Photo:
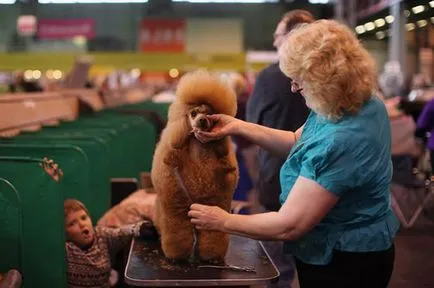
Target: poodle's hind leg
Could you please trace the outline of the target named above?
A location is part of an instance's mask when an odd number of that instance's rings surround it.
[[[229,243],[229,235],[225,233],[221,232],[213,231],[198,231],[198,251],[200,259],[206,261],[223,261],[228,249]]]
[[[173,260],[186,260],[193,254],[194,242],[194,236],[193,227],[188,218],[180,220],[178,218],[176,221],[172,220],[167,221],[162,225],[160,233],[161,233],[161,243],[162,249],[166,257]]]

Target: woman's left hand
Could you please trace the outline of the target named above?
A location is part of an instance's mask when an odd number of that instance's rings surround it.
[[[198,204],[192,204],[190,207],[190,211],[188,212],[188,216],[191,217],[191,223],[194,224],[197,229],[202,230],[214,230],[221,231],[225,232],[224,226],[226,221],[230,215],[229,213],[222,209],[216,206],[210,206]]]

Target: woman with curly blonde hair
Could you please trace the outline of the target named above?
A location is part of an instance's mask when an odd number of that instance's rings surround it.
[[[284,240],[286,251],[295,255],[300,287],[387,287],[392,273],[394,260],[394,240],[399,224],[390,206],[389,190],[392,174],[390,125],[385,105],[374,95],[376,71],[373,59],[347,27],[333,20],[320,20],[296,29],[285,39],[280,51],[280,68],[292,81],[290,89],[301,92],[312,111],[303,126],[295,132],[282,131],[242,121],[223,115],[209,116],[216,124],[213,130],[207,133],[195,131],[196,137],[203,142],[212,141],[226,135],[239,135],[274,153],[288,156],[280,171],[282,207],[279,211],[252,215],[234,215],[218,208],[197,204],[191,206],[189,216],[198,229],[217,230],[261,240],[269,239]]]
[[[313,28],[299,27],[288,38],[279,52],[281,58],[280,67],[284,74],[293,79],[292,85],[297,89],[301,88],[308,106],[319,114],[331,120],[339,119],[345,113],[357,113],[364,103],[371,98],[376,80],[376,68],[374,60],[345,26],[319,19]],[[323,29],[314,29],[319,26]]]

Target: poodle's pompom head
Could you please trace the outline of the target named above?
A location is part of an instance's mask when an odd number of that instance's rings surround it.
[[[227,83],[223,82],[220,77],[205,70],[195,70],[197,71],[190,72],[184,75],[179,81],[176,93],[176,98],[175,102],[186,104],[191,107],[197,106],[203,104],[207,104],[212,108],[214,113],[225,114],[235,116],[237,109],[237,100],[236,95],[232,87]]]

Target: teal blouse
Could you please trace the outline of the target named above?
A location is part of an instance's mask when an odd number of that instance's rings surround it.
[[[312,111],[305,124],[302,135],[292,149],[280,172],[280,177],[282,192],[280,196],[280,203],[285,202],[296,180],[300,176],[311,179],[332,193],[339,197],[338,202],[319,224],[301,238],[295,241],[286,241],[285,246],[286,252],[291,253],[302,261],[309,264],[322,265],[328,264],[332,257],[333,250],[356,252],[381,251],[389,248],[399,227],[399,223],[390,207],[390,192],[389,187],[392,176],[390,125],[386,109],[381,101],[373,96],[361,109],[357,115],[346,115],[336,122],[329,121]]]

